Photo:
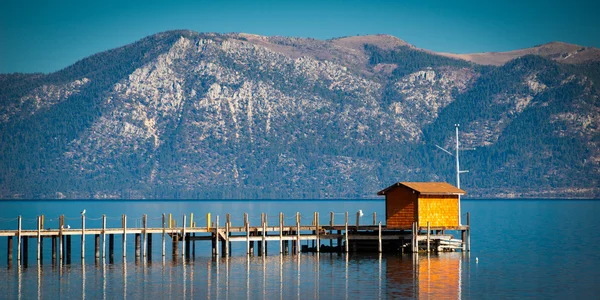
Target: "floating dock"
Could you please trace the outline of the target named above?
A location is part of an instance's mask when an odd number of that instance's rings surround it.
[[[302,251],[307,252],[375,252],[470,251],[470,216],[467,212],[467,225],[438,227],[434,227],[424,224],[413,223],[411,228],[390,228],[378,222],[374,212],[372,225],[360,224],[362,212],[356,213],[356,222],[350,225],[348,212],[344,213],[343,222],[335,223],[334,212],[330,213],[329,224],[319,224],[319,212],[314,212],[312,222],[302,224],[301,213],[295,213],[295,222],[286,224],[284,214],[280,212],[278,224],[268,224],[267,214],[262,213],[259,225],[250,224],[248,214],[244,214],[242,226],[232,226],[230,214],[226,215],[224,225],[220,225],[219,215],[212,221],[209,213],[206,217],[206,226],[198,226],[193,220],[193,214],[183,216],[181,226],[177,225],[171,215],[162,214],[162,227],[148,227],[147,215],[142,216],[141,227],[127,227],[127,215],[122,215],[120,227],[107,227],[107,216],[102,215],[102,228],[86,228],[86,215],[81,215],[81,228],[73,229],[65,225],[64,214],[59,217],[59,228],[44,228],[44,216],[38,216],[36,230],[22,230],[22,219],[20,215],[17,219],[16,230],[0,230],[0,236],[7,237],[7,261],[10,268],[13,263],[14,240],[16,237],[16,260],[21,265],[28,265],[29,240],[37,241],[37,260],[41,263],[44,256],[44,239],[51,239],[52,264],[70,264],[72,254],[71,248],[73,235],[79,237],[81,244],[81,260],[85,259],[86,237],[92,237],[94,241],[94,259],[108,258],[112,261],[114,257],[115,236],[121,236],[123,260],[127,255],[127,238],[133,236],[135,240],[135,259],[152,260],[153,236],[160,235],[162,244],[162,256],[166,257],[166,242],[170,240],[173,258],[194,256],[196,241],[210,241],[212,245],[212,255],[231,256],[231,243],[235,242],[246,243],[246,255],[254,255],[256,242],[258,255],[266,255],[266,242],[279,242],[279,254],[298,254]],[[459,240],[448,233],[449,231],[462,233]],[[301,245],[301,241],[306,241],[306,245]]]

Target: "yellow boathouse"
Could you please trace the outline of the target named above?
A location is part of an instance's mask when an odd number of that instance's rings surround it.
[[[387,228],[394,229],[411,229],[412,223],[417,222],[419,226],[426,226],[429,221],[431,227],[446,229],[454,229],[460,226],[459,214],[460,210],[460,195],[466,194],[466,192],[447,183],[443,182],[398,182],[378,192],[378,195],[385,195],[386,203],[386,220]]]

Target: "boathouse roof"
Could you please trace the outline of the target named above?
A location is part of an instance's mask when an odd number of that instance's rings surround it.
[[[405,187],[413,190],[421,194],[434,195],[462,195],[466,194],[466,192],[445,182],[398,182],[378,192],[377,195],[386,195],[390,191],[396,188],[401,187]]]

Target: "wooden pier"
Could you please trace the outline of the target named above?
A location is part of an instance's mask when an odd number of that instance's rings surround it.
[[[470,251],[470,218],[467,212],[467,225],[448,227],[432,227],[427,224],[412,223],[412,228],[388,228],[377,221],[375,212],[372,224],[360,224],[362,217],[361,212],[356,214],[356,222],[350,225],[348,212],[343,213],[343,222],[335,223],[335,214],[331,211],[328,224],[319,224],[319,212],[314,212],[311,220],[303,223],[300,213],[296,213],[294,222],[285,222],[284,213],[279,213],[277,224],[269,224],[267,215],[263,213],[259,224],[251,224],[247,213],[243,215],[243,224],[233,227],[229,213],[225,217],[224,226],[220,224],[219,215],[212,221],[210,213],[206,215],[206,226],[197,226],[193,219],[193,214],[183,215],[181,225],[177,226],[176,222],[171,215],[162,214],[162,227],[148,227],[148,219],[146,215],[142,215],[141,226],[127,227],[127,215],[122,215],[120,227],[107,227],[107,218],[104,214],[101,219],[102,224],[101,228],[86,228],[86,215],[81,215],[81,228],[73,229],[65,225],[64,214],[58,218],[58,228],[44,228],[44,216],[37,217],[37,227],[33,230],[23,230],[21,215],[17,219],[16,230],[0,230],[0,236],[7,237],[7,267],[11,267],[15,258],[13,253],[16,236],[16,260],[21,265],[28,265],[29,240],[35,240],[37,244],[37,261],[43,264],[44,240],[51,239],[52,264],[71,264],[72,253],[71,248],[73,236],[79,236],[81,244],[81,260],[86,258],[86,237],[91,237],[94,245],[94,258],[114,260],[115,236],[121,236],[123,261],[127,256],[127,237],[133,235],[135,244],[134,255],[137,260],[151,261],[154,234],[162,237],[162,256],[166,257],[166,242],[170,239],[173,258],[195,256],[196,241],[211,241],[213,255],[231,256],[231,242],[245,243],[246,255],[255,255],[255,244],[257,244],[257,255],[267,255],[267,242],[279,242],[279,254],[298,254],[302,251],[309,252],[408,252],[431,251]],[[449,231],[462,233],[459,240],[448,233]]]

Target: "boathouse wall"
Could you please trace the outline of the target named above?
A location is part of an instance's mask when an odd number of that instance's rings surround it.
[[[458,195],[419,195],[418,200],[418,220],[419,226],[426,226],[429,221],[431,227],[444,227],[459,226],[458,213],[459,210]]]
[[[407,229],[411,228],[412,224],[417,218],[417,194],[413,192],[413,190],[406,188],[397,188],[389,191],[386,197],[386,223],[388,228],[392,228]]]

